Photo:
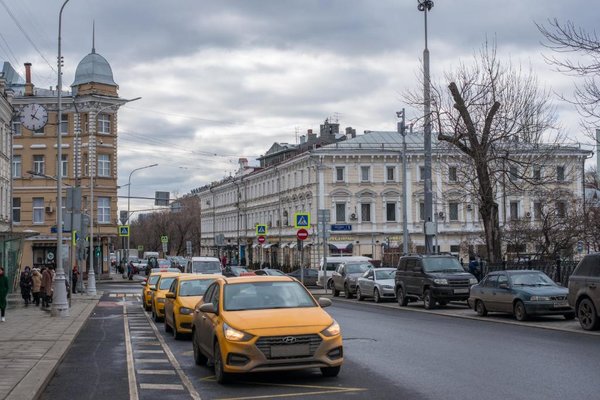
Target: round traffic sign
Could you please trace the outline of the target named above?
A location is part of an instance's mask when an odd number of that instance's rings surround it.
[[[257,239],[260,244],[264,243],[266,239],[265,236],[258,236],[258,238]]]
[[[307,230],[302,228],[297,231],[297,238],[300,240],[304,240],[308,238],[308,232]]]

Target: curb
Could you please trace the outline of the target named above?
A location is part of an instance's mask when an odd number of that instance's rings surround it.
[[[89,303],[79,315],[74,320],[65,331],[62,336],[63,339],[58,340],[35,365],[11,391],[6,398],[6,400],[35,400],[39,399],[50,382],[71,346],[99,301],[101,296],[97,296],[97,298],[81,299]]]

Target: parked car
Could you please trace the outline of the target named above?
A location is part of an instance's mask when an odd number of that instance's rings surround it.
[[[235,277],[243,276],[256,275],[254,271],[249,271],[246,267],[242,266],[237,266],[229,265],[223,270],[223,274],[226,275],[226,271],[230,273],[229,277],[230,276],[237,276]]]
[[[336,321],[321,308],[332,304],[329,299],[322,298],[317,301],[304,286],[295,280],[284,276],[251,276],[236,278],[224,277],[216,280],[207,290],[203,298],[195,308],[192,331],[194,360],[197,365],[206,366],[209,359],[214,368],[216,382],[226,383],[232,375],[252,372],[293,370],[311,368],[320,368],[322,375],[328,377],[338,376],[343,360],[343,348],[341,330]]]
[[[221,262],[218,258],[214,257],[192,257],[187,263],[185,270],[186,273],[194,273],[217,274],[221,274],[222,270],[221,266]]]
[[[317,282],[318,275],[318,271],[316,269],[308,268],[303,268],[303,282],[304,286],[316,286]],[[287,274],[287,275],[301,281],[300,269],[297,269]]]
[[[333,297],[339,296],[340,291],[344,291],[345,297],[348,298],[352,298],[356,290],[358,278],[364,274],[368,270],[375,267],[371,263],[363,261],[364,262],[356,261],[345,261],[337,266],[336,270],[332,273],[333,289]]]
[[[369,262],[371,259],[365,256],[329,256],[331,257],[321,258],[319,268],[318,275],[317,286],[323,287],[329,289],[333,289],[333,282],[331,278],[338,265],[344,262],[350,261]]]
[[[266,268],[262,269],[254,270],[255,275],[259,275],[263,276],[265,275],[276,276],[285,276],[286,274],[282,271],[278,269],[274,269]]]
[[[568,290],[568,302],[575,310],[579,321],[582,328],[586,330],[595,330],[600,328],[600,253],[586,255],[579,263],[569,279]]]
[[[451,255],[417,255],[401,256],[395,279],[395,288],[397,300],[400,306],[406,306],[408,301],[423,299],[425,309],[431,309],[435,307],[437,301],[442,307],[450,301],[465,301],[469,298],[470,286],[477,283],[476,277],[465,271],[456,258]]]
[[[373,298],[377,304],[386,298],[393,299],[397,298],[394,290],[396,268],[377,268],[375,269],[370,269],[359,278],[357,282],[358,286],[356,290],[356,296],[359,301],[362,301],[365,297]]]
[[[575,318],[575,312],[569,305],[567,299],[568,289],[558,285],[542,271],[526,270],[493,271],[483,278],[481,282],[473,286],[468,300],[471,307],[481,316],[485,316],[489,312],[501,312],[513,314],[517,320],[524,321],[531,315],[563,315],[565,319],[571,320]]]

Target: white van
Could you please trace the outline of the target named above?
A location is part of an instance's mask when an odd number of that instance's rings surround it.
[[[317,281],[317,285],[321,287],[326,287],[329,289],[333,289],[333,284],[331,278],[332,274],[336,269],[339,264],[349,261],[371,261],[370,257],[362,256],[329,256],[325,265],[323,257],[320,262]]]
[[[205,274],[221,274],[222,272],[221,263],[219,259],[215,257],[192,257],[188,262],[185,271],[186,273]]]

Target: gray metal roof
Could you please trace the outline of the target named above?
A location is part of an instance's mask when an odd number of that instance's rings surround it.
[[[91,82],[112,85],[118,85],[114,82],[112,70],[107,60],[93,51],[84,57],[77,66],[75,76],[75,80],[71,86],[74,86]]]

